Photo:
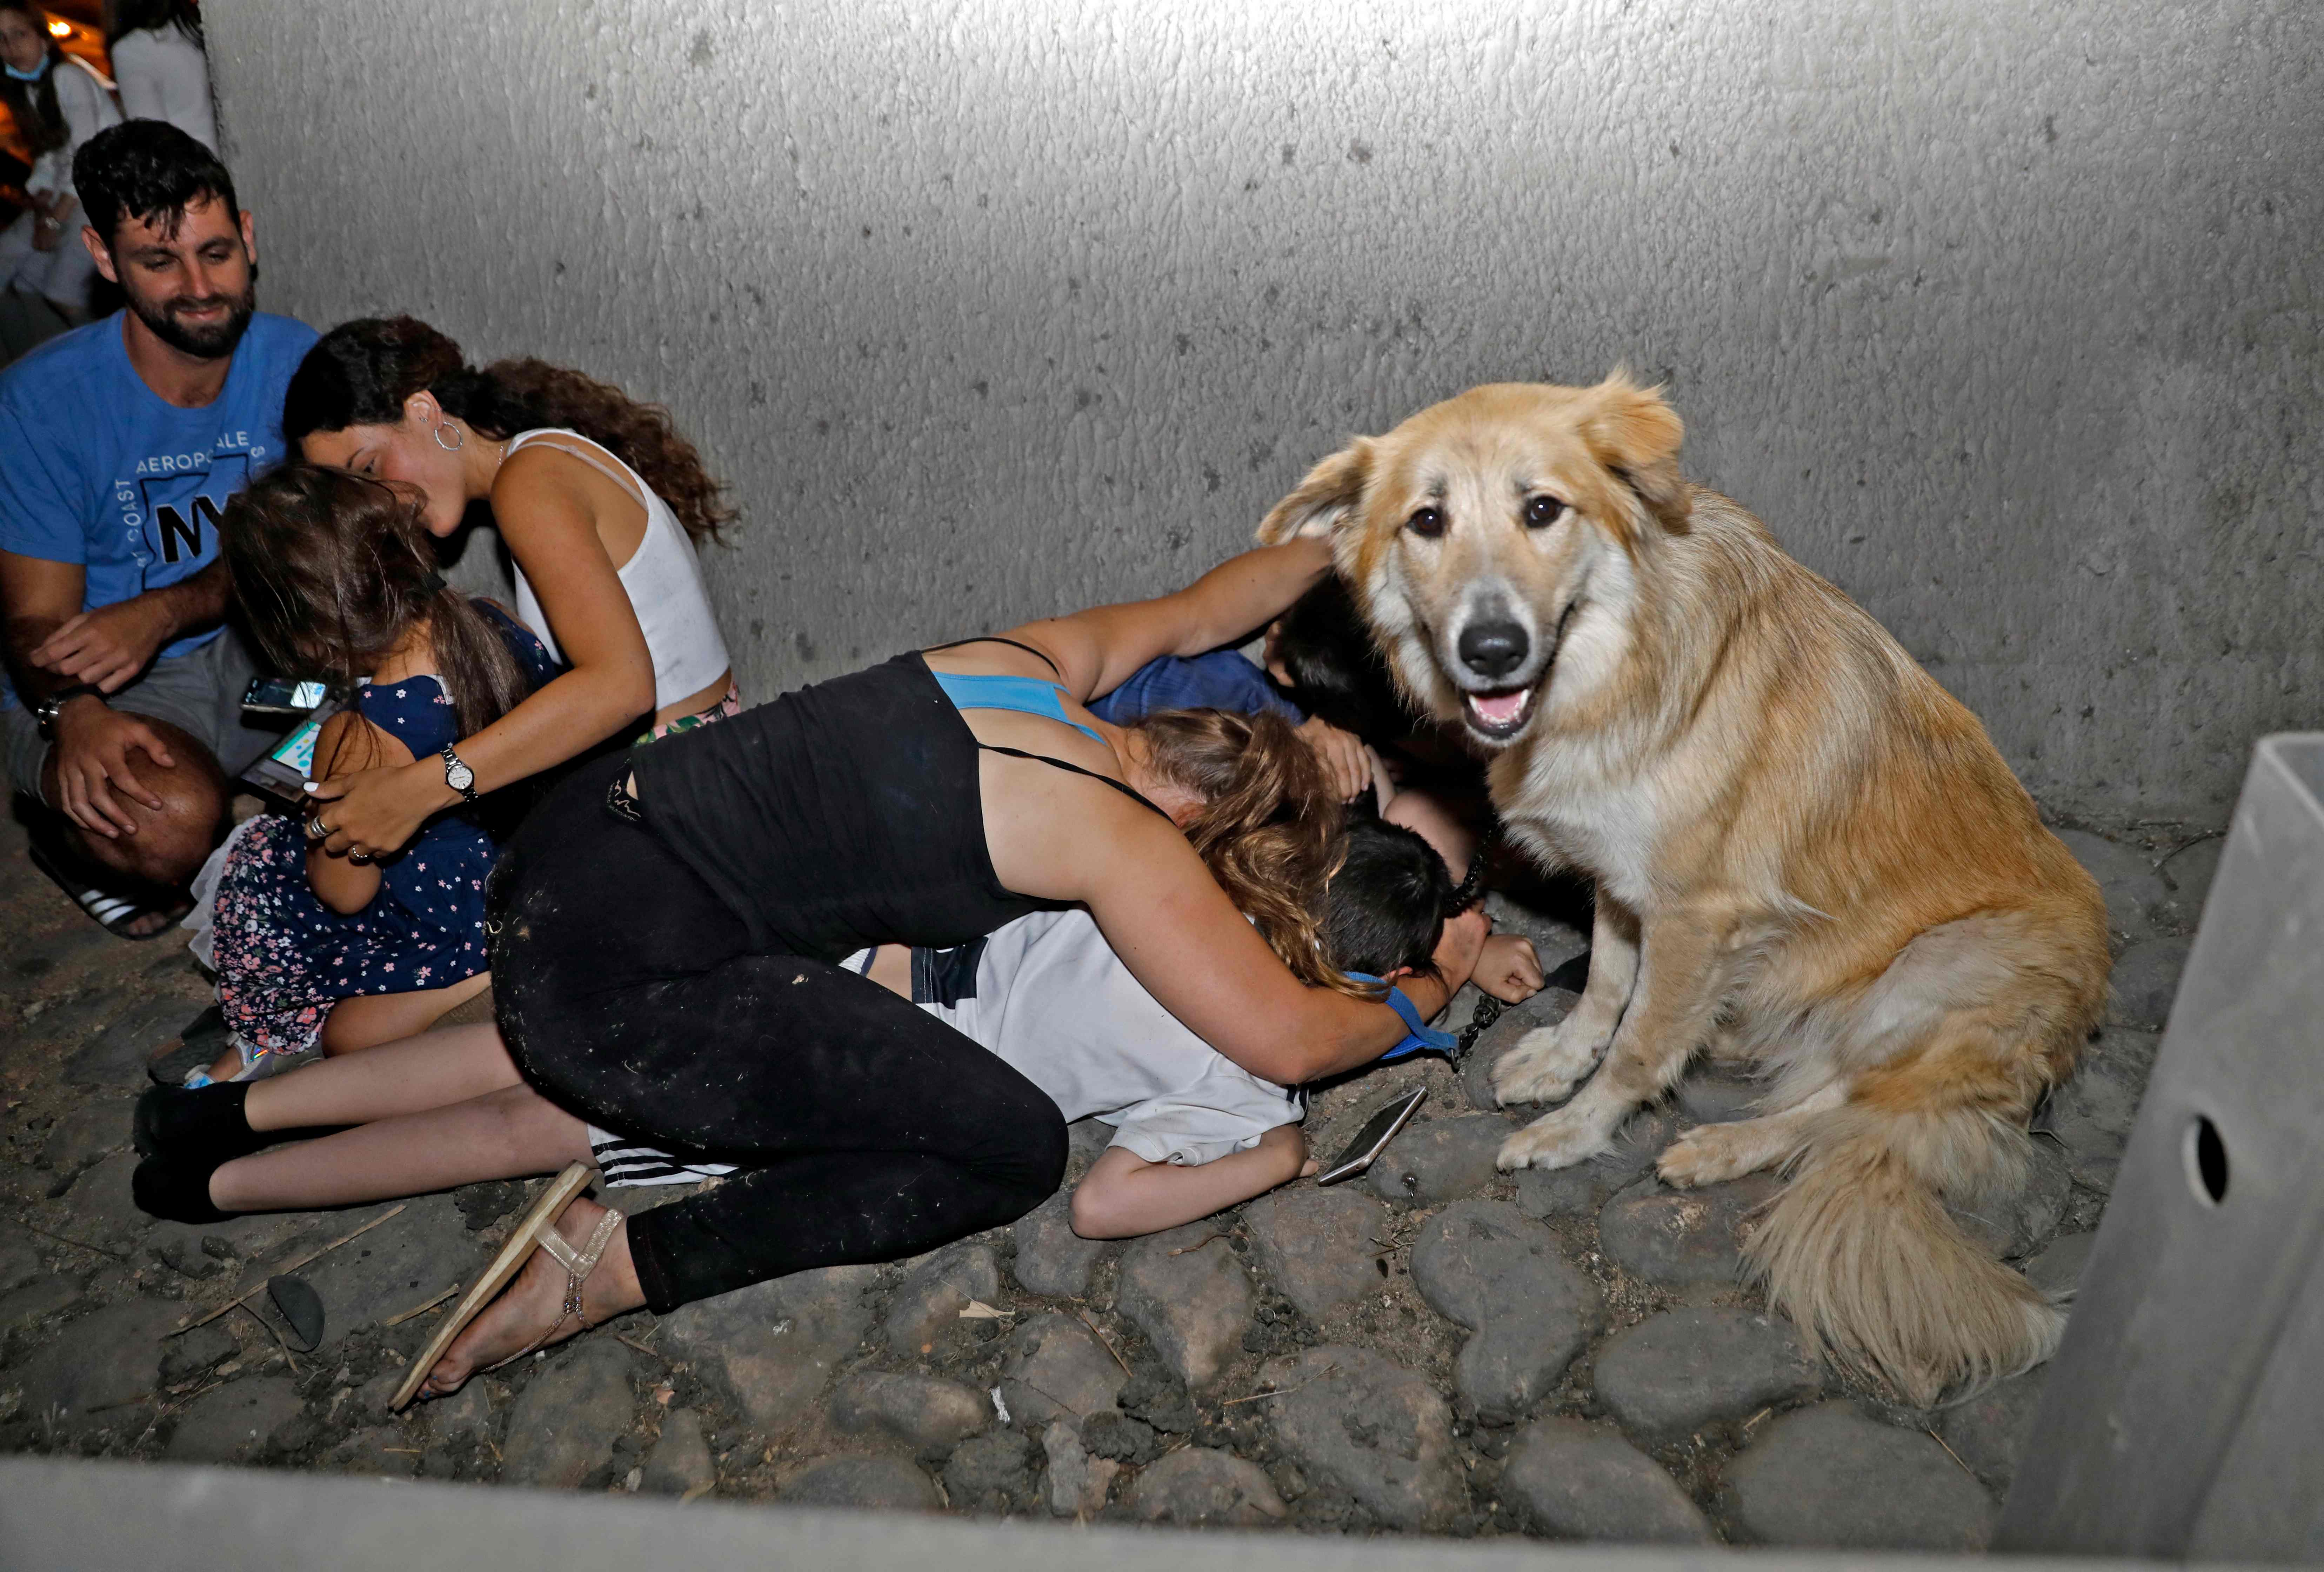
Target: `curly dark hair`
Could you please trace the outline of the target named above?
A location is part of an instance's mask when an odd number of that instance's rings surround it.
[[[337,432],[355,425],[392,424],[402,419],[404,401],[423,391],[479,433],[497,441],[530,429],[561,427],[577,431],[621,458],[666,502],[696,543],[715,538],[737,516],[690,441],[676,429],[667,409],[633,401],[619,388],[574,370],[531,358],[503,359],[478,369],[469,367],[456,341],[415,318],[401,316],[346,321],[324,335],[308,353],[289,384],[283,415],[283,435],[294,446],[314,432]]]
[[[65,58],[55,39],[47,32],[48,16],[28,0],[0,0],[0,12],[13,12],[24,17],[44,40],[47,68],[37,84],[27,84],[10,77],[0,77],[0,104],[5,104],[35,156],[65,146],[69,134],[56,93],[56,72]]]
[[[440,680],[465,737],[484,729],[526,697],[530,686],[505,642],[471,599],[442,580],[417,499],[386,484],[338,469],[292,462],[263,476],[234,496],[220,517],[220,549],[244,621],[267,655],[284,671],[325,679],[344,693],[367,676],[410,629],[425,621]]]

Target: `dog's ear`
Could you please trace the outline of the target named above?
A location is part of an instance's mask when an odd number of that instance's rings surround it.
[[[1320,461],[1292,493],[1277,504],[1258,526],[1257,538],[1262,544],[1280,544],[1297,538],[1329,534],[1351,521],[1359,504],[1371,464],[1371,439],[1359,437],[1347,448]]]
[[[1683,422],[1661,396],[1658,388],[1639,387],[1625,367],[1618,367],[1591,393],[1593,407],[1582,422],[1583,437],[1599,460],[1618,475],[1662,523],[1675,529],[1683,529],[1686,492],[1675,461],[1683,434]]]

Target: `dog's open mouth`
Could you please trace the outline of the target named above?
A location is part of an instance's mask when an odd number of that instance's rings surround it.
[[[1492,740],[1505,740],[1519,733],[1530,718],[1539,689],[1538,685],[1492,693],[1467,693],[1463,695],[1464,717],[1470,728]]]
[[[1463,717],[1470,729],[1485,739],[1497,742],[1510,740],[1523,731],[1532,717],[1540,695],[1551,680],[1568,627],[1579,605],[1578,597],[1564,608],[1553,633],[1549,653],[1536,681],[1528,686],[1486,692],[1463,692],[1462,697]]]

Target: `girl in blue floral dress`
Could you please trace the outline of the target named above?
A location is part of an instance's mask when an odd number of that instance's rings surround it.
[[[449,745],[490,724],[556,671],[540,642],[488,602],[472,599],[443,584],[413,500],[389,485],[340,471],[290,465],[252,485],[230,504],[221,526],[222,550],[250,629],[281,670],[331,679],[353,702],[325,723],[315,744],[314,775],[382,765],[453,770]],[[322,852],[328,826],[273,813],[251,819],[230,837],[196,892],[207,904],[207,944],[231,1045],[217,1064],[189,1075],[189,1085],[262,1076],[310,1049],[344,1052],[420,1031],[484,985],[484,883],[497,851],[491,801],[464,804],[432,817],[404,847],[375,860]]]

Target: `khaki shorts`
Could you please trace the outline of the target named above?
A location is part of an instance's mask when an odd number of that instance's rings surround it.
[[[173,725],[203,743],[230,781],[281,736],[279,732],[254,729],[242,724],[241,698],[256,671],[249,652],[231,627],[205,644],[180,656],[157,661],[134,682],[106,698],[110,707]],[[29,708],[12,701],[0,714],[0,743],[5,743],[8,780],[15,791],[42,800],[42,780],[51,744],[39,735],[37,721]]]

